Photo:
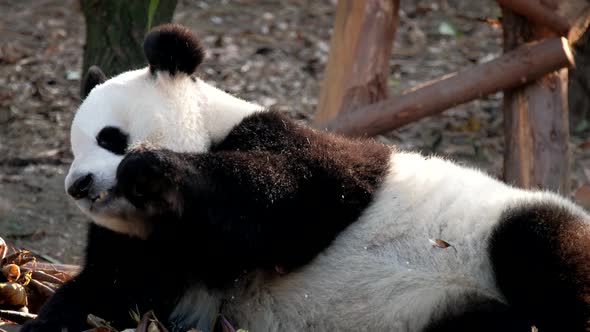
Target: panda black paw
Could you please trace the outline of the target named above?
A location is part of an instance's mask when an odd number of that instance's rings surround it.
[[[179,172],[177,159],[173,151],[154,149],[150,149],[141,147],[128,152],[117,168],[117,182],[116,191],[137,208],[149,214],[163,213],[177,210],[180,203],[180,198],[178,194],[178,184]]]

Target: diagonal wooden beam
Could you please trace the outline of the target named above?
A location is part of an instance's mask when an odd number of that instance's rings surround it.
[[[416,121],[422,118],[440,113],[449,108],[484,96],[491,93],[520,86],[533,81],[549,73],[562,68],[572,66],[574,61],[567,40],[563,38],[553,38],[544,41],[525,44],[514,50],[505,54],[494,60],[462,71],[444,76],[413,88],[400,95],[392,97],[380,102],[366,106],[354,112],[342,114],[336,118],[316,126],[316,127],[352,136],[374,136]]]

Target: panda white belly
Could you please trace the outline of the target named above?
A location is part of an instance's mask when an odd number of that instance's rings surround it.
[[[221,312],[240,323],[235,328],[246,328],[252,331],[351,330],[371,330],[421,331],[429,322],[429,317],[435,317],[467,292],[474,291],[502,301],[502,296],[496,287],[487,251],[488,241],[493,227],[509,207],[547,200],[573,207],[573,205],[553,194],[525,191],[508,186],[476,170],[468,169],[435,157],[427,158],[415,153],[396,152],[392,154],[389,171],[384,183],[374,200],[358,220],[341,233],[331,245],[306,266],[278,278],[259,273],[255,273],[235,283],[235,288],[212,296],[209,302],[218,304],[217,299],[224,298]],[[195,297],[195,292],[188,293],[175,313],[176,317],[203,316],[203,289],[197,287],[201,304],[188,299]],[[434,246],[430,240],[441,239],[453,245],[447,249]],[[196,309],[187,303],[198,305],[199,316],[189,312]]]

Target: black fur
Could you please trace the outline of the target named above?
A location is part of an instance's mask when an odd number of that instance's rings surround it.
[[[537,204],[507,211],[492,235],[489,250],[498,285],[509,303],[541,331],[590,331],[590,254],[590,243],[587,238],[590,233],[590,220],[581,220],[562,207],[546,204]]]
[[[131,310],[142,314],[153,309],[159,317],[166,318],[171,312],[177,299],[188,286],[184,281],[190,278],[181,267],[185,265],[176,254],[174,242],[160,243],[142,240],[108,230],[91,223],[86,251],[86,263],[82,272],[60,288],[42,308],[37,319],[28,323],[21,331],[62,331],[62,327],[66,327],[67,331],[74,332],[87,330],[86,317],[90,313],[108,320],[116,327],[121,329],[136,326],[130,315]]]
[[[108,126],[101,129],[96,138],[97,144],[103,148],[115,154],[120,155],[124,155],[128,146],[128,135],[122,132],[119,128],[115,127]]]
[[[172,76],[180,72],[190,75],[194,73],[203,60],[205,55],[204,50],[198,38],[186,27],[176,24],[165,24],[152,29],[145,39],[144,44],[144,52],[152,72],[161,71],[168,71]]]
[[[197,252],[209,252],[201,259],[209,267],[202,272],[202,279],[212,286],[220,286],[233,279],[245,270],[260,268],[272,269],[276,266],[292,269],[304,264],[328,246],[338,233],[357,219],[370,202],[388,167],[390,148],[373,141],[349,140],[296,125],[285,117],[273,111],[250,116],[233,130],[224,141],[212,148],[211,152],[202,154],[178,153],[167,150],[140,149],[129,153],[121,163],[117,175],[119,191],[141,210],[148,211],[154,232],[161,233],[173,226],[180,239],[189,241],[193,234],[203,234],[203,239],[194,245]]]
[[[81,99],[85,99],[94,87],[106,81],[107,77],[98,66],[91,66],[82,81],[81,88]]]

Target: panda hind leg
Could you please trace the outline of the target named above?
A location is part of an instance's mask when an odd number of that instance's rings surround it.
[[[493,232],[488,250],[498,286],[509,304],[525,317],[542,332],[559,331],[590,331],[590,221],[587,216],[576,214],[565,208],[550,204],[540,204],[508,210],[504,215],[501,221]]]

